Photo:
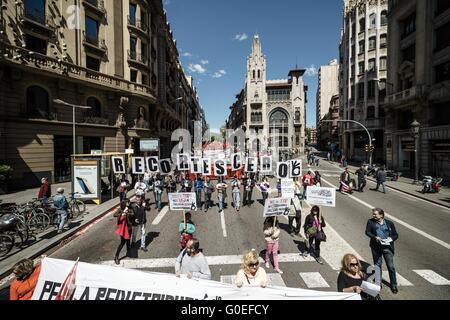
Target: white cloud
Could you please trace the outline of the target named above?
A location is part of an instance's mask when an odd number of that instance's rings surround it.
[[[184,52],[180,55],[183,57],[192,57],[192,54],[188,52]]]
[[[235,35],[234,39],[232,40],[235,40],[242,41],[247,39],[248,37],[246,33],[241,33],[243,34],[239,34]]]
[[[225,70],[222,69],[216,72],[212,75],[212,78],[220,78],[225,75],[227,74]]]
[[[305,75],[308,76],[316,76],[318,73],[318,71],[314,64],[310,65],[312,66],[306,68],[306,70]]]
[[[163,0],[163,5],[165,6],[170,4],[171,2],[171,0]]]
[[[196,73],[203,74],[207,71],[206,70],[202,65],[198,64],[189,64],[188,68],[191,72]]]
[[[210,63],[209,62],[208,60],[201,60],[201,62],[200,60],[201,64],[205,65]]]

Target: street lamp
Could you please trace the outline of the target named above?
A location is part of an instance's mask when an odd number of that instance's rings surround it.
[[[411,132],[414,139],[415,147],[415,151],[414,149],[415,155],[415,177],[414,184],[418,184],[419,180],[419,157],[418,150],[419,144],[418,146],[419,138],[420,124],[417,120],[413,120],[415,121],[411,124]]]

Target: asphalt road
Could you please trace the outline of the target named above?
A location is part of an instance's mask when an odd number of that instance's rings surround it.
[[[395,263],[398,275],[399,291],[397,295],[392,294],[388,286],[384,284],[381,294],[382,299],[450,299],[450,235],[448,231],[450,224],[450,209],[446,209],[410,196],[390,190],[386,194],[368,190],[375,185],[369,183],[364,193],[355,192],[352,196],[337,193],[337,208],[321,208],[327,223],[325,230],[329,240],[321,245],[322,257],[325,262],[322,266],[311,258],[304,258],[299,254],[306,249],[302,237],[292,237],[287,231],[287,219],[281,217],[280,224],[282,231],[280,242],[280,267],[285,273],[281,275],[276,274],[272,266],[265,271],[272,275],[272,284],[318,290],[337,291],[336,281],[342,256],[349,252],[357,254],[368,264],[373,264],[368,240],[364,233],[367,221],[371,216],[371,207],[382,207],[387,213],[387,218],[393,220],[400,236],[396,244]],[[253,195],[254,204],[250,207],[242,208],[238,215],[231,206],[231,192],[228,192],[228,206],[222,217],[215,206],[206,213],[202,211],[193,213],[193,220],[197,227],[196,236],[200,241],[204,254],[211,259],[210,269],[214,280],[227,281],[240,269],[240,257],[245,251],[254,248],[260,252],[264,251],[263,220],[263,209],[260,192],[255,188]],[[133,258],[122,258],[120,267],[133,267],[144,271],[148,270],[161,272],[174,273],[172,260],[160,260],[164,258],[175,258],[179,252],[178,225],[182,219],[182,213],[169,211],[163,216],[153,208],[147,215],[147,244],[148,252],[133,250]],[[114,233],[116,219],[110,215],[94,225],[81,236],[52,254],[50,257],[73,260],[79,258],[84,262],[114,265],[113,259],[119,240]],[[320,166],[312,169],[322,171],[322,186],[338,186],[338,176],[342,170],[334,165],[322,160]],[[304,202],[302,215],[303,221],[309,210],[309,206]],[[387,271],[382,274],[388,280]],[[275,188],[275,182],[271,180],[271,185]],[[271,197],[277,196],[275,189]]]

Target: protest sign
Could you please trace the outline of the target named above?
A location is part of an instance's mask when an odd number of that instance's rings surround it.
[[[336,197],[336,189],[334,188],[317,187],[313,186],[309,186],[308,188],[307,186],[306,198],[306,202],[311,205],[317,205],[331,207],[335,207]]]
[[[294,190],[294,183],[292,179],[282,179],[281,182],[281,187],[282,197],[285,198],[294,198],[295,195]]]
[[[282,179],[289,178],[289,163],[287,162],[278,162],[277,165],[277,177],[278,179]]]
[[[197,210],[196,197],[195,193],[169,193],[169,202],[170,210],[174,211],[189,210]]]
[[[261,156],[260,159],[260,172],[263,173],[271,173],[272,171],[272,157],[270,156]]]
[[[288,216],[291,199],[287,198],[267,198],[265,204],[263,217],[282,216]]]

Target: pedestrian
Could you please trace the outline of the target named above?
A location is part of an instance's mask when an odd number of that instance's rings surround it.
[[[308,172],[302,177],[303,191],[302,198],[305,199],[306,199],[306,194],[308,185],[309,186],[313,186],[313,180],[312,173],[309,169]]]
[[[211,272],[208,264],[206,258],[201,251],[199,241],[194,238],[187,242],[186,248],[182,250],[176,260],[175,267],[175,272],[177,277],[181,277],[181,274],[186,274],[188,279],[193,278],[211,280]]]
[[[302,194],[302,183],[300,182],[298,177],[294,177],[293,179],[294,183],[294,195],[300,200],[301,200]],[[280,188],[281,189],[281,181],[279,178]],[[279,197],[280,197],[280,195],[279,193]],[[279,192],[280,194],[280,192],[281,190]]]
[[[136,242],[137,234],[141,230],[140,249],[146,253],[148,250],[146,247],[146,232],[145,228],[147,220],[146,217],[146,209],[143,196],[137,195],[135,201],[131,203],[131,207],[133,214],[134,220],[132,220],[132,234],[131,238],[132,242],[131,246],[135,246]]]
[[[53,208],[57,209],[56,210],[56,213],[58,217],[58,222],[59,224],[57,233],[62,233],[68,214],[68,209],[69,205],[67,200],[65,196],[64,195],[64,190],[63,188],[59,188],[57,189],[57,193],[53,198]]]
[[[41,180],[41,186],[39,190],[38,197],[39,200],[41,200],[43,206],[47,206],[48,204],[48,199],[51,198],[51,186],[49,182],[47,177],[43,177]]]
[[[38,281],[41,269],[40,261],[35,264],[32,259],[23,259],[15,264],[13,268],[13,273],[15,277],[10,286],[10,300],[31,300]]]
[[[299,236],[301,225],[301,207],[300,200],[297,198],[292,198],[291,201],[289,209],[288,221],[289,225],[289,232],[292,236],[294,233]],[[293,223],[295,219],[296,225],[294,229]]]
[[[255,183],[254,176],[253,174],[248,175],[247,173],[246,176],[244,184],[244,206],[246,205],[249,207],[251,207],[252,201],[252,196],[253,188],[255,187]]]
[[[127,190],[129,186],[129,185],[123,174],[122,177],[120,181],[120,183],[118,187],[119,197],[120,203],[126,199]]]
[[[113,214],[117,219],[116,229],[115,233],[120,237],[120,243],[116,251],[114,260],[117,265],[120,264],[119,256],[120,252],[126,243],[127,255],[128,257],[131,246],[130,243],[130,232],[132,229],[132,221],[133,215],[131,214],[132,210],[127,207],[126,201],[121,201],[119,209]]]
[[[327,159],[330,163],[331,159],[331,154],[329,151],[327,154]]]
[[[142,181],[146,186],[145,190],[147,191],[149,189],[150,185],[150,181],[151,177],[150,172],[146,171],[145,172],[143,177],[143,181]]]
[[[201,176],[196,176],[194,182],[194,189],[196,196],[197,207],[200,211],[202,207],[202,199],[203,183]]]
[[[366,185],[366,178],[367,172],[363,164],[361,164],[360,168],[355,172],[357,176],[358,186],[358,191],[362,193]]]
[[[382,186],[383,192],[385,195],[386,193],[386,173],[385,168],[383,165],[378,171],[376,175],[376,188],[371,190],[379,191],[378,190],[380,185]]]
[[[240,183],[235,174],[231,183],[232,189],[233,206],[238,213],[240,210]]]
[[[342,183],[343,183],[348,186],[350,186],[350,178],[351,180],[350,174],[347,167],[344,171],[340,176],[340,182],[339,191],[342,192],[343,187]]]
[[[147,185],[143,182],[142,182],[140,177],[139,176],[135,185],[134,184],[135,194],[137,196],[139,196],[145,199],[145,190],[147,189]]]
[[[228,187],[226,183],[225,183],[222,181],[224,180],[219,178],[219,182],[216,186],[217,192],[217,197],[219,208],[219,213],[222,212],[225,206],[226,190],[227,186]]]
[[[278,179],[277,184],[277,189],[278,197],[279,199],[282,195],[281,183],[281,179]]]
[[[179,226],[180,242],[181,250],[183,250],[186,246],[188,241],[193,239],[193,234],[195,233],[196,229],[194,222],[191,219],[191,215],[190,211],[185,213],[185,218],[184,220],[180,222]]]
[[[192,182],[189,177],[189,176],[185,174],[184,179],[182,181],[182,192],[190,193],[192,189]]]
[[[324,234],[323,229],[326,225],[323,216],[321,216],[319,207],[315,205],[311,209],[310,214],[305,218],[304,229],[305,234],[308,240],[309,248],[309,253],[314,255],[314,257],[319,264],[323,264],[323,261],[320,256],[320,243],[326,239]],[[314,249],[312,248],[314,243]]]
[[[374,263],[379,269],[381,280],[382,266],[382,258],[384,258],[388,271],[390,280],[391,290],[394,294],[398,293],[396,274],[394,263],[394,243],[399,237],[393,222],[384,218],[385,214],[383,210],[379,208],[374,208],[372,211],[372,219],[368,220],[365,233],[370,239],[370,245]]]
[[[319,172],[320,171],[315,171],[314,174],[313,182],[314,186],[319,187],[321,187],[321,176]]]
[[[212,205],[212,203],[211,198],[215,188],[210,180],[210,177],[206,177],[206,180],[204,184],[205,202],[205,210],[203,211],[207,212],[208,210]]]
[[[238,288],[240,288],[243,286],[248,286],[252,285],[260,286],[264,288],[268,286],[268,278],[265,270],[260,267],[258,256],[256,250],[252,249],[251,251],[244,255],[242,268],[238,271],[236,276],[235,283]]]
[[[156,207],[159,213],[161,211],[162,207],[162,196],[164,188],[164,183],[159,173],[157,173],[154,183],[154,187]]]
[[[262,196],[262,200],[264,206],[267,199],[269,195],[270,185],[266,177],[264,177],[262,183],[259,185],[261,190]]]
[[[346,254],[343,258],[341,263],[342,267],[337,280],[337,292],[360,293],[362,300],[372,300],[373,298],[364,292],[362,290],[361,286],[363,281],[367,281],[368,277],[362,270],[361,264],[358,258],[353,254]],[[377,296],[376,300],[379,300],[379,296]]]
[[[279,243],[280,231],[277,218],[271,217],[267,217],[264,222],[263,229],[264,234],[265,238],[266,251],[265,256],[265,267],[268,268],[270,267],[270,256],[272,254],[274,267],[276,272],[283,274],[282,270],[279,269],[278,256]]]

